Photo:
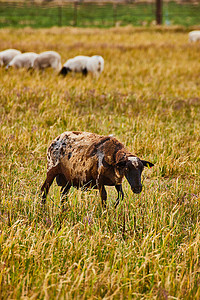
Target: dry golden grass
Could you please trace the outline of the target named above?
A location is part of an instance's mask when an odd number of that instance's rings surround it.
[[[199,274],[200,270],[199,257],[200,227],[199,223],[200,121],[200,63],[199,56],[200,44],[188,44],[187,33],[170,30],[136,29],[128,27],[104,30],[94,29],[55,28],[40,30],[29,29],[19,30],[10,29],[0,30],[1,50],[12,47],[25,51],[57,50],[61,55],[63,64],[68,58],[81,54],[88,55],[99,54],[105,58],[105,69],[98,81],[91,77],[83,78],[78,74],[62,78],[50,70],[43,72],[32,72],[0,69],[0,123],[1,127],[0,146],[0,226],[1,230],[0,243],[1,260],[0,273],[0,293],[2,299],[185,299],[200,299]],[[71,189],[65,213],[61,212],[59,205],[59,190],[55,183],[52,187],[47,202],[46,210],[39,206],[39,189],[45,177],[46,167],[46,149],[51,140],[65,130],[82,130],[105,134],[113,134],[137,155],[155,163],[154,169],[144,171],[144,191],[139,195],[133,195],[128,186],[124,181],[125,198],[116,211],[113,204],[116,197],[115,191],[109,187],[108,212],[102,212],[99,196],[96,191],[84,192]]]

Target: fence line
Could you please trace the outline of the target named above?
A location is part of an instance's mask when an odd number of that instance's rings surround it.
[[[136,26],[147,25],[155,23],[155,3],[96,3],[80,2],[55,4],[50,2],[42,4],[37,4],[33,2],[0,2],[0,27],[9,27],[7,26],[20,27],[28,26],[35,27],[68,26],[93,27],[109,27],[119,25],[124,25],[131,24]],[[173,24],[189,26],[200,24],[200,3],[196,5],[190,3],[179,4],[175,2],[163,2],[163,22],[168,25]]]

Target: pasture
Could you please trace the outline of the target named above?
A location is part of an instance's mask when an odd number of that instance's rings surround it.
[[[199,218],[200,206],[200,88],[200,43],[188,44],[188,34],[179,28],[137,29],[131,27],[104,29],[80,29],[67,27],[37,30],[28,28],[22,29],[0,29],[1,49],[14,48],[24,51],[33,51],[38,53],[47,50],[54,50],[60,52],[63,63],[69,58],[79,54],[90,55],[99,54],[105,58],[105,69],[98,80],[90,76],[83,78],[81,74],[70,74],[64,79],[51,70],[40,72],[0,69],[0,124],[1,128],[0,143],[0,249],[1,256],[0,273],[0,299],[7,299],[200,299],[200,248],[200,222]],[[112,134],[126,145],[128,149],[143,159],[153,162],[156,166],[143,172],[143,191],[140,195],[133,194],[125,179],[123,184],[125,197],[115,211],[114,203],[117,196],[114,188],[108,188],[108,211],[102,211],[99,195],[95,189],[87,192],[71,188],[65,210],[61,212],[59,189],[54,182],[48,197],[46,208],[41,207],[39,193],[46,174],[46,153],[48,145],[58,135],[67,130],[89,131],[104,135]]]

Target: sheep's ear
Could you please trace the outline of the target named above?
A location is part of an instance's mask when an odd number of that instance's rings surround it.
[[[116,166],[122,168],[126,167],[127,161],[127,159],[125,153],[121,151],[118,151],[116,154],[116,158],[115,156],[116,162]]]
[[[145,167],[149,167],[150,168],[154,166],[154,164],[150,162],[143,160],[141,160],[141,161]]]

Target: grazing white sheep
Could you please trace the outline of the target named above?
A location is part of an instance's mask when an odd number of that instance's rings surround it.
[[[26,52],[28,53],[23,53],[18,55],[13,58],[11,62],[7,65],[6,69],[8,69],[10,67],[20,68],[24,68],[28,69],[33,67],[34,60],[37,58],[38,54],[31,52]]]
[[[5,66],[17,55],[21,54],[22,53],[18,50],[14,49],[6,49],[8,50],[1,51],[0,54],[0,66]]]
[[[35,69],[43,69],[51,67],[52,68],[58,71],[60,70],[62,66],[61,63],[61,57],[57,52],[53,51],[47,51],[40,53],[36,59],[35,59],[33,67]]]
[[[77,56],[66,61],[62,68],[60,72],[63,76],[67,75],[70,72],[82,72],[82,74],[86,76],[88,73],[89,72],[90,72],[98,77],[103,70],[104,68],[104,60],[102,56],[101,56],[96,55],[91,57],[87,56]]]
[[[196,30],[189,32],[189,42],[195,42],[199,40],[200,40],[200,31],[199,30]]]
[[[64,64],[60,72],[60,74],[64,75],[64,76],[68,74],[70,72],[82,72],[84,76],[85,74],[86,76],[86,68],[87,62],[89,58],[89,56],[81,56],[81,55],[67,60]]]

